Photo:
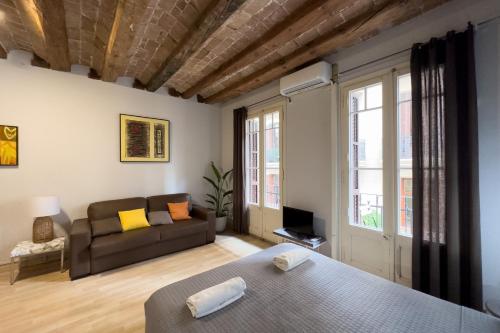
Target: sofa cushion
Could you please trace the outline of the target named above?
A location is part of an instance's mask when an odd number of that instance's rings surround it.
[[[113,234],[105,236],[101,236],[94,238],[91,247],[91,254],[94,258],[112,254],[129,250],[143,246],[149,245],[159,241],[160,239],[160,230],[156,227],[150,227],[148,228],[138,229],[118,234]]]
[[[183,202],[188,201],[188,208],[190,212],[192,209],[192,203],[190,194],[186,193],[178,193],[176,194],[171,194],[155,196],[149,197],[147,198],[149,211],[159,211],[168,210],[167,203],[179,203]]]
[[[121,233],[122,229],[120,221],[118,217],[109,218],[96,220],[91,221],[92,237],[102,236],[114,233]]]
[[[168,211],[164,210],[165,211],[157,211],[149,212],[148,215],[148,220],[151,225],[173,224],[173,221]]]
[[[90,204],[88,208],[88,217],[90,221],[108,218],[114,217],[118,217],[118,212],[122,211],[138,209],[142,208],[147,209],[147,201],[145,198],[138,197],[132,198],[115,200],[98,202]]]
[[[177,203],[168,203],[168,209],[173,220],[176,221],[183,220],[187,220],[191,219],[191,216],[189,216],[188,201],[183,201],[185,202]]]
[[[123,211],[118,212],[122,228],[124,232],[147,227],[151,227],[146,217],[146,212],[144,208],[140,208],[142,209],[138,209]]]
[[[162,241],[165,240],[175,239],[184,237],[199,233],[206,233],[208,229],[208,222],[195,218],[189,220],[175,221],[177,222],[170,224],[154,227],[160,229],[160,238]]]

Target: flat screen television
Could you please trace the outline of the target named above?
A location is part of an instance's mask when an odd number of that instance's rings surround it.
[[[283,227],[286,231],[293,232],[300,234],[309,235],[314,235],[313,226],[313,212],[311,212],[294,208],[285,206],[283,206]]]

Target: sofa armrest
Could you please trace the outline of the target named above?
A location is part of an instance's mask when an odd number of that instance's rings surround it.
[[[191,215],[194,217],[204,220],[208,221],[207,242],[210,243],[215,241],[215,234],[216,218],[215,211],[213,211],[199,205],[193,204],[192,210],[191,211]]]
[[[86,219],[78,219],[73,222],[71,227],[70,240],[71,263],[70,270],[70,274],[71,280],[90,274],[90,246],[92,239],[90,222]]]

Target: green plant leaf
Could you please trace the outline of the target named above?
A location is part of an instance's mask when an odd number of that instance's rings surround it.
[[[220,183],[221,178],[221,174],[219,170],[215,165],[213,161],[212,160],[211,165],[213,172],[217,178],[217,179]]]
[[[209,182],[215,189],[217,191],[219,191],[220,190],[218,185],[215,182],[215,181],[205,176],[202,177]]]
[[[213,199],[214,203],[214,204],[218,201],[216,197],[215,196],[211,194],[207,194],[208,197],[212,199]]]
[[[225,179],[231,174],[233,170],[232,169],[230,170],[225,173],[224,174],[222,178],[223,180],[227,180]]]

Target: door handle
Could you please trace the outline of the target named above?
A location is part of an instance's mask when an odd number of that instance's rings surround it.
[[[385,240],[389,240],[392,236],[390,235],[384,234],[382,235]]]

